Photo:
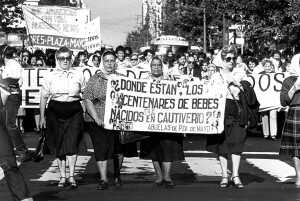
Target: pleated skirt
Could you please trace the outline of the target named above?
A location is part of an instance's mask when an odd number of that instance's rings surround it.
[[[247,134],[246,135],[246,130],[244,127],[240,126],[240,119],[236,102],[233,101],[235,100],[227,99],[226,102],[225,108],[224,131],[220,134],[207,135],[207,140],[206,149],[211,152],[218,154],[218,155],[227,156],[231,154],[241,154],[243,151],[246,140]]]
[[[46,131],[46,142],[50,150],[51,154],[52,154],[59,158],[68,155],[73,155],[78,153],[79,148],[79,144],[82,137],[84,125],[83,116],[83,110],[81,105],[79,101],[69,102],[60,102],[51,100],[48,105],[46,112],[46,124],[47,128]]]
[[[173,133],[152,133],[152,136],[141,141],[140,148],[140,158],[145,159],[150,159],[154,161],[163,162],[183,161],[185,159],[184,155],[183,146],[183,136],[179,134]]]
[[[290,107],[285,121],[282,133],[280,149],[280,153],[279,151],[280,156],[300,157],[300,106],[296,106],[294,107]]]

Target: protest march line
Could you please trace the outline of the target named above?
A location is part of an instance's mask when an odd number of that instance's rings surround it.
[[[285,182],[293,180],[295,176],[295,172],[294,168],[286,162],[279,159],[268,159],[262,158],[264,153],[265,154],[269,152],[260,152],[263,153],[255,158],[247,158],[242,160],[241,165],[241,170],[245,169],[247,166],[256,168],[262,171],[263,173],[276,179],[276,182]],[[201,177],[211,177],[214,179],[221,176],[221,168],[218,159],[209,152],[203,151],[187,151],[184,153],[194,153],[207,154],[207,156],[186,156],[184,161],[181,163],[186,164],[186,167],[192,171],[198,182],[204,179]],[[151,160],[144,160],[137,157],[131,158],[125,158],[122,167],[121,172],[126,180],[143,181],[149,181],[153,180],[154,171],[153,166]],[[34,178],[29,181],[51,181],[59,179],[59,172],[56,160],[53,160],[48,168],[41,173],[33,174],[39,177],[38,178]],[[75,175],[79,175],[85,173],[88,165],[91,160],[91,156],[78,156]],[[2,170],[0,167],[0,181],[5,177]],[[257,155],[257,152],[247,152],[247,154],[253,154]]]
[[[266,111],[274,109],[282,108],[280,101],[280,91],[282,84],[283,80],[288,76],[286,73],[272,73],[267,75],[263,74],[252,74],[248,75],[245,79],[251,83],[254,88],[255,92],[260,103],[260,111]],[[50,71],[55,70],[50,68],[25,68],[23,72],[23,84],[21,88],[22,90],[22,107],[29,108],[39,108],[39,90],[43,82],[44,76]],[[142,79],[146,78],[149,73],[143,69],[124,68],[117,71],[121,74],[132,79]],[[100,68],[90,67],[76,67],[76,69],[83,72],[84,77],[87,82],[91,76],[100,71]],[[179,78],[176,79],[180,80]]]
[[[279,154],[279,152],[243,152],[242,155],[269,155],[278,156]],[[184,153],[187,154],[212,154],[213,152],[206,151],[202,150],[185,150]],[[94,149],[87,149],[88,152],[93,153],[94,153]],[[35,149],[37,148],[28,148],[28,150],[33,151],[37,150]]]

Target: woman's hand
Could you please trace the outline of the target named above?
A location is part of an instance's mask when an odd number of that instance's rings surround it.
[[[100,127],[104,128],[102,127],[104,127],[104,123],[102,119],[101,121],[101,119],[97,117],[97,118],[94,119],[96,124]]]
[[[42,129],[46,128],[46,121],[44,116],[41,116],[40,118],[39,125],[40,129]]]

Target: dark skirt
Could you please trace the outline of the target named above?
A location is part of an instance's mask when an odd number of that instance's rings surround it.
[[[141,141],[140,148],[140,158],[145,159],[150,159],[154,161],[163,162],[183,161],[184,159],[183,144],[183,136],[179,134],[173,133],[152,133],[152,136]]]
[[[73,155],[78,153],[79,144],[83,133],[83,112],[82,107],[79,101],[69,102],[60,102],[51,100],[48,105],[46,113],[46,123],[47,127],[46,132],[46,141],[51,153],[60,158],[69,155]]]
[[[290,107],[285,121],[282,133],[280,151],[279,153],[280,155],[281,156],[300,157],[300,106],[295,106],[297,107]]]
[[[246,128],[240,125],[240,121],[239,114],[236,102],[234,102],[234,100],[227,99],[226,101],[225,110],[224,127],[224,131],[220,134],[212,135],[208,135],[207,138],[207,143],[206,148],[209,152],[210,151],[219,155],[226,156],[230,154],[240,154],[244,151],[243,150],[247,135],[246,134]]]
[[[137,144],[135,143],[131,143],[123,145],[119,142],[119,131],[111,130],[109,130],[99,127],[96,123],[92,122],[86,122],[86,131],[90,134],[94,149],[94,153],[95,155],[96,161],[103,161],[108,160],[113,158],[115,154],[122,154],[126,157],[134,157],[138,156],[137,149]]]

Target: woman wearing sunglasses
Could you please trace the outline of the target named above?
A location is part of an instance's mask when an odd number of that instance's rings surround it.
[[[219,66],[221,68],[219,73],[212,75],[212,81],[218,81],[227,86],[227,91],[225,109],[224,126],[224,130],[222,134],[208,136],[207,141],[207,150],[216,153],[220,162],[222,173],[222,178],[220,184],[219,183],[220,188],[227,188],[231,183],[238,189],[244,188],[239,176],[239,169],[240,161],[246,138],[246,130],[249,120],[250,114],[248,113],[249,109],[247,108],[257,107],[258,103],[254,91],[251,87],[250,83],[246,81],[242,81],[242,77],[246,74],[239,69],[235,70],[236,62],[235,63],[236,50],[234,46],[225,46],[219,55],[220,59]],[[231,178],[229,178],[227,167],[228,167],[228,161],[231,157],[232,165]]]
[[[47,75],[41,89],[40,112],[40,128],[46,128],[46,140],[51,152],[56,156],[60,173],[60,177],[58,185],[60,188],[65,187],[67,183],[66,174],[66,160],[68,160],[69,168],[69,175],[68,182],[72,188],[76,188],[77,184],[74,178],[75,166],[77,157],[79,141],[80,141],[83,129],[83,110],[80,102],[81,98],[81,92],[85,85],[83,74],[79,71],[77,71],[71,67],[72,63],[72,52],[66,47],[61,47],[56,53],[56,68]],[[45,112],[46,103],[49,101],[46,114]]]

